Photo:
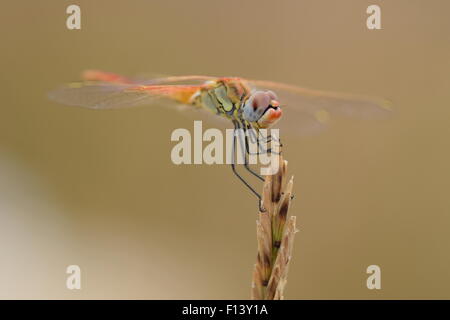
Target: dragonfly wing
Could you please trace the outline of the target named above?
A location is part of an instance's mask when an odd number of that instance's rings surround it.
[[[157,85],[170,83],[171,84],[177,83],[180,84],[199,84],[199,82],[204,82],[217,79],[216,77],[196,75],[174,76],[160,75],[150,74],[141,74],[135,77],[129,78],[114,73],[97,70],[84,70],[81,75],[82,79],[86,81],[95,81],[107,83],[126,84],[149,85]]]
[[[275,124],[275,127],[279,128],[282,137],[285,133],[295,136],[309,136],[317,134],[327,129],[328,127],[328,123],[324,121],[320,121],[315,115],[298,109],[293,112],[289,109],[283,111],[283,115],[279,122]]]
[[[196,84],[203,83],[209,81],[217,80],[217,77],[208,76],[194,75],[180,76],[176,76],[148,75],[142,74],[135,77],[130,80],[136,83],[146,85],[152,85],[172,83],[185,84]]]
[[[69,105],[78,106],[94,109],[110,109],[136,106],[149,104],[161,98],[166,98],[181,103],[187,101],[192,93],[198,90],[199,86],[166,85],[168,86],[146,86],[131,84],[110,83],[100,82],[81,82],[67,85],[54,90],[49,93],[49,97],[57,102]]]
[[[60,103],[73,106],[79,106],[94,109],[108,109],[128,107],[151,103],[157,96],[148,94],[148,93],[142,91],[130,90],[131,86],[118,84],[104,83],[91,83],[84,82],[80,83],[75,83],[60,87],[50,92],[49,97],[53,100]]]
[[[276,93],[283,109],[283,117],[280,121],[280,126],[295,130],[302,135],[318,132],[326,127],[327,123],[334,118],[342,116],[354,117],[366,119],[377,118],[388,115],[391,108],[390,102],[380,98],[315,90],[295,86],[281,83],[267,81],[253,80],[249,80],[248,83],[256,88],[271,90]]]

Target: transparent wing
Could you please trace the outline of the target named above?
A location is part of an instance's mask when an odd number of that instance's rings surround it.
[[[198,88],[197,87],[176,85],[168,86],[137,86],[133,84],[107,83],[101,82],[79,82],[63,86],[49,93],[49,97],[53,100],[66,105],[79,106],[94,109],[108,109],[128,107],[150,104],[161,98],[168,98],[177,101],[187,97]]]
[[[129,90],[133,86],[128,85],[105,83],[98,83],[80,82],[63,86],[48,93],[49,98],[60,103],[73,106],[79,106],[94,109],[108,109],[128,107],[151,103],[160,96],[155,95],[151,95],[143,91]]]
[[[197,85],[201,82],[218,79],[216,77],[197,75],[169,76],[165,75],[166,76],[151,74],[141,74],[135,77],[130,78],[114,73],[110,72],[106,72],[101,70],[89,69],[91,70],[84,70],[81,75],[82,79],[86,81],[95,82],[122,84],[149,85],[159,85],[168,83],[173,84],[177,83],[180,84]]]
[[[273,90],[278,96],[281,105],[283,109],[283,116],[280,122],[280,128],[295,132],[302,135],[313,134],[320,131],[325,128],[330,121],[334,118],[342,116],[354,117],[366,119],[379,118],[388,115],[391,109],[391,105],[389,101],[381,98],[314,90],[281,83],[267,81],[253,80],[247,80],[251,86],[262,89]]]
[[[157,76],[153,75],[149,76],[149,75],[142,74],[135,77],[130,80],[136,83],[146,85],[151,85],[171,83],[190,84],[194,83],[195,84],[202,83],[206,81],[212,81],[217,79],[217,77],[207,76],[196,75],[178,76]]]

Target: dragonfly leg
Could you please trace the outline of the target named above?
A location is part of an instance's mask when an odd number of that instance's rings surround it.
[[[259,200],[259,204],[260,206],[261,199],[261,195],[253,189],[247,181],[237,172],[235,164],[236,150],[237,136],[235,135],[239,134],[236,130],[239,128],[237,124],[235,124],[235,133],[233,135],[232,154],[231,161],[232,159],[231,167],[233,172],[238,178]]]
[[[283,147],[282,146],[281,140],[279,137],[275,137],[270,134],[267,136],[265,137],[259,130],[258,134],[261,136],[258,141],[266,143],[266,144],[270,142],[270,143],[274,142],[277,143],[279,148]],[[281,153],[277,153],[273,151],[270,150],[272,149],[268,149],[266,150],[270,153],[274,152],[273,153],[278,155]]]
[[[246,170],[256,177],[262,181],[264,181],[264,178],[249,167],[249,156],[251,155],[248,140],[247,131],[243,125],[244,130],[243,135],[244,135],[244,139],[242,139],[241,131],[237,131],[235,130],[235,133],[239,134],[239,136],[241,144],[242,151],[245,155],[244,156],[244,166]],[[239,123],[235,123],[235,129],[241,129]],[[245,150],[243,150],[244,146],[245,144]]]
[[[269,143],[278,143],[278,147],[281,148],[282,146],[281,140],[270,135],[268,137],[264,137],[261,132],[257,132],[262,137],[257,137],[254,129],[250,126],[242,126],[247,129],[245,137],[246,154],[249,155],[269,154],[273,154],[280,155],[282,151],[278,152],[272,151],[271,148],[264,149],[260,144],[263,143],[266,145]],[[257,144],[257,152],[251,152],[249,146],[249,139],[251,144]],[[260,202],[260,211],[265,211],[262,205]],[[262,181],[264,181],[263,177],[259,176]],[[295,198],[292,194],[291,199]]]
[[[263,149],[265,148],[261,146],[262,139],[257,137],[256,136],[255,130],[253,128],[247,127],[246,136],[247,140],[245,141],[247,142],[246,147],[246,151],[248,155],[256,155],[265,154],[267,153],[267,149]],[[249,145],[248,143],[249,139],[252,144],[256,144],[257,148],[256,152],[254,152],[250,151]]]
[[[260,132],[258,130],[258,135],[262,136],[257,138],[256,134],[255,129],[252,128],[248,126],[247,128],[248,136],[250,136],[251,142],[252,143],[256,143],[257,145],[257,152],[250,152],[249,148],[247,148],[247,152],[249,155],[270,154],[280,155],[281,151],[279,152],[273,151],[271,147],[266,149],[263,145],[267,145],[267,143],[274,143],[272,142],[278,143],[278,148],[282,148],[282,144],[280,139],[272,136],[273,135],[269,135],[266,137]],[[248,144],[245,145],[248,146]]]
[[[253,143],[255,143],[258,141],[268,143],[274,141],[281,144],[281,140],[278,138],[271,136],[273,135],[264,136],[262,132],[258,129],[254,129],[251,125],[247,125],[246,128],[250,133],[253,139],[254,139]],[[256,138],[256,132],[260,137],[258,138],[257,136]]]

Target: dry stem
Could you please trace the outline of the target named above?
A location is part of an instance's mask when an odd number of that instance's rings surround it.
[[[251,298],[259,300],[276,300],[283,299],[283,293],[287,280],[288,268],[292,252],[294,236],[297,231],[295,226],[296,216],[287,217],[288,211],[292,197],[293,177],[286,183],[287,163],[280,154],[279,163],[280,168],[276,174],[266,176],[263,188],[261,208],[258,215],[257,226],[257,238],[258,248],[257,259],[253,273]]]

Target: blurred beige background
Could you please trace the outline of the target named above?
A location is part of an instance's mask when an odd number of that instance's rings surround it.
[[[355,0],[331,1],[194,1],[96,1],[6,1],[0,11],[1,28],[0,191],[0,298],[49,298],[248,299],[251,274],[256,252],[255,228],[256,202],[225,166],[175,166],[170,160],[170,134],[174,128],[192,128],[192,119],[160,106],[99,112],[62,106],[47,100],[45,92],[64,82],[76,80],[82,69],[95,68],[131,75],[140,73],[233,75],[279,81],[316,88],[377,95],[393,100],[396,114],[382,122],[338,121],[323,135],[300,139],[285,138],[285,156],[296,179],[296,197],[290,213],[297,215],[299,226],[286,294],[286,299],[369,299],[450,298],[450,200],[449,193],[450,41],[449,1],[375,1]],[[74,263],[82,268],[82,291],[71,291],[65,288],[65,268]],[[66,30],[66,6],[77,2],[82,9],[82,31]],[[371,4],[381,4],[383,30],[369,31],[366,27],[366,7]],[[382,269],[382,290],[367,290],[365,269],[375,263]]]

